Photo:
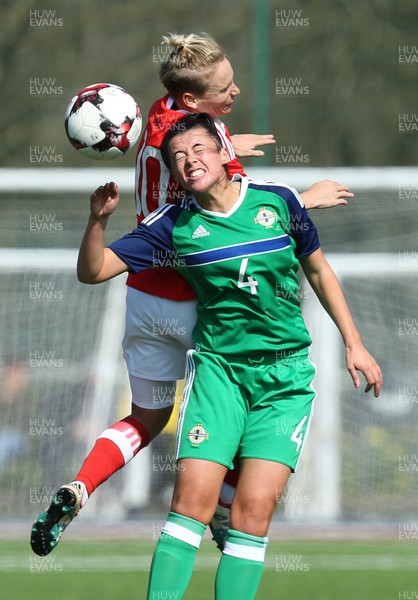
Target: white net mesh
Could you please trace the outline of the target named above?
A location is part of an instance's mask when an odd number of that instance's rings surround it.
[[[121,385],[120,333],[123,327],[123,302],[116,303],[114,290],[125,292],[119,282],[101,288],[79,285],[74,274],[75,252],[35,250],[29,252],[14,250],[12,255],[4,250],[0,255],[0,297],[1,356],[0,369],[2,380],[0,396],[0,476],[2,489],[9,492],[1,495],[3,515],[17,516],[28,512],[29,504],[45,504],[45,496],[75,473],[89,446],[100,431],[100,427],[116,412]],[[110,302],[117,326],[109,330],[107,320]],[[101,333],[107,330],[105,351]]]

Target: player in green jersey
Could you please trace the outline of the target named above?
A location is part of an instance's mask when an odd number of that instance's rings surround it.
[[[321,251],[316,231],[295,191],[285,185],[251,181],[241,175],[230,181],[225,167],[226,157],[210,118],[205,115],[187,115],[173,127],[165,138],[162,153],[179,183],[192,194],[181,206],[163,206],[146,218],[138,229],[104,249],[104,236],[107,220],[119,202],[117,186],[112,183],[99,188],[91,197],[91,215],[80,250],[78,272],[81,282],[99,283],[127,270],[134,272],[157,266],[174,265],[192,285],[198,297],[198,319],[193,335],[198,347],[188,353],[188,371],[178,430],[178,469],[171,510],[154,555],[147,598],[184,596],[202,535],[215,509],[223,477],[238,450],[241,460],[241,472],[231,511],[231,525],[216,576],[216,600],[254,599],[261,575],[269,526],[279,494],[298,462],[309,425],[314,394],[311,384],[315,371],[309,359],[310,339],[299,308],[296,273],[300,263],[313,289],[339,329],[346,348],[347,367],[357,388],[360,384],[359,370],[367,380],[366,390],[379,395],[382,379],[380,368],[362,344],[338,282]]]
[[[97,487],[136,456],[162,430],[171,414],[176,388],[176,379],[184,377],[187,348],[191,345],[189,333],[195,320],[195,303],[193,294],[186,282],[176,273],[165,270],[163,275],[157,271],[143,273],[128,277],[127,285],[126,326],[123,345],[132,391],[132,414],[108,426],[99,436],[84,462],[70,483],[60,487],[52,499],[49,508],[40,514],[33,525],[31,536],[32,549],[39,555],[45,555],[55,548],[66,528]],[[136,164],[136,202],[138,219],[142,220],[159,205],[183,197],[184,193],[181,188],[171,177],[160,156],[159,147],[168,128],[186,113],[208,112],[215,119],[225,147],[230,151],[229,174],[245,173],[236,156],[259,156],[264,153],[257,147],[275,142],[273,135],[230,135],[224,124],[217,119],[230,113],[239,90],[235,83],[232,66],[222,50],[213,38],[207,34],[171,34],[163,37],[164,59],[160,66],[160,79],[168,93],[152,105],[139,147]],[[301,195],[307,208],[324,208],[346,203],[353,195],[345,186],[333,181],[325,180],[314,184]],[[222,546],[228,519],[227,506],[235,489],[230,485],[236,477],[237,470],[228,473],[219,499],[222,504],[216,512],[211,527],[218,545]],[[163,312],[166,322],[176,322],[176,327],[155,328],[155,324]]]

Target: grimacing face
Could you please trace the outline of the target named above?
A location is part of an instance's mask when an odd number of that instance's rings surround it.
[[[193,193],[203,193],[218,183],[228,179],[224,166],[228,161],[228,156],[226,150],[219,147],[211,135],[202,127],[196,127],[177,135],[170,141],[169,146],[170,165],[174,175],[184,189]]]

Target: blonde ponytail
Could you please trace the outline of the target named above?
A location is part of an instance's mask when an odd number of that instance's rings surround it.
[[[208,33],[192,34],[185,35],[175,33],[163,36],[162,44],[168,47],[165,53],[166,58],[162,61],[160,69],[160,80],[169,93],[174,96],[187,91],[201,95],[205,93],[210,75],[216,66],[226,58],[222,50],[215,40]]]

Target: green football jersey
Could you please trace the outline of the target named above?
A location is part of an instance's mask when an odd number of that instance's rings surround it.
[[[198,298],[197,321],[193,334],[194,340],[202,350],[228,355],[299,350],[308,346],[311,341],[300,310],[298,270],[300,257],[309,255],[320,246],[315,228],[296,192],[283,184],[259,182],[236,176],[241,182],[240,196],[228,213],[219,213],[202,209],[192,197],[180,205],[165,205],[147,217],[135,231],[109,246],[134,273],[152,266],[174,266],[192,286]]]

